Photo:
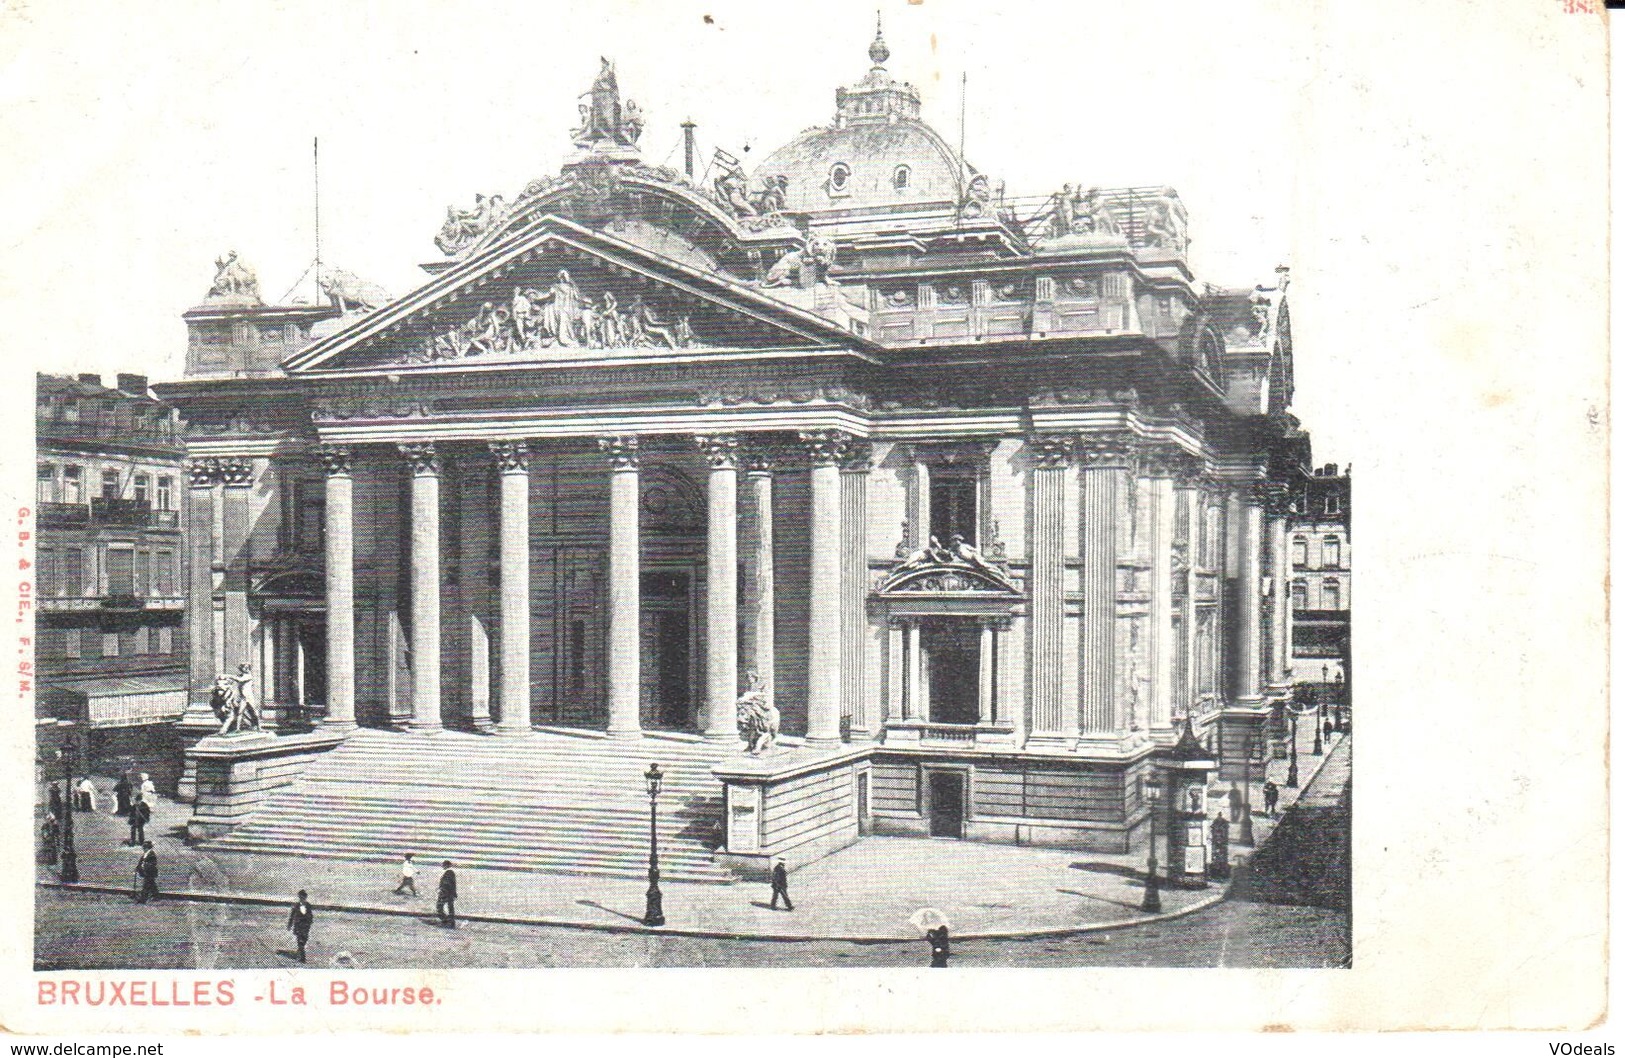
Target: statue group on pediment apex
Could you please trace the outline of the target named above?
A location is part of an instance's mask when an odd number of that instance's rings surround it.
[[[476,195],[474,209],[463,210],[448,205],[446,221],[434,240],[441,252],[449,256],[461,253],[486,233],[505,221],[510,211],[502,195]]]
[[[589,91],[582,94],[578,107],[582,126],[572,131],[572,141],[576,146],[586,150],[601,148],[636,148],[646,121],[638,104],[629,98],[622,102],[613,63],[602,57],[600,70]]]
[[[259,304],[261,298],[258,279],[253,270],[240,261],[236,250],[229,250],[215,261],[216,274],[206,295],[210,298],[247,298]]]

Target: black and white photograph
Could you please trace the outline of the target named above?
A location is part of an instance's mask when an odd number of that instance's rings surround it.
[[[1560,175],[1467,232],[1448,216],[1503,194],[1500,181],[1445,187],[1488,133],[1471,112],[1437,136],[1429,124],[1478,69],[1384,81],[1449,22],[1437,11],[1391,41],[1378,18],[1311,5],[1181,6],[1166,18],[1134,5],[800,4],[272,4],[115,8],[63,39],[90,4],[6,8],[28,45],[3,63],[26,92],[7,119],[37,184],[0,291],[22,303],[12,375],[35,409],[5,454],[18,494],[18,818],[34,849],[25,987],[29,1014],[102,1019],[119,980],[240,1027],[327,1031],[349,1016],[479,1019],[481,970],[626,970],[653,989],[686,988],[658,969],[818,969],[841,975],[912,969],[1101,971],[1076,979],[1136,992],[1124,970],[1295,971],[1322,998],[1239,1022],[1185,1011],[1092,1021],[1108,1028],[1585,1028],[1602,999],[1601,941],[1518,959],[1579,958],[1562,1002],[1438,1019],[1377,1001],[1396,959],[1432,979],[1404,909],[1462,870],[1464,916],[1512,897],[1494,879],[1550,868],[1547,840],[1569,851],[1589,908],[1605,900],[1606,800],[1602,750],[1576,749],[1563,779],[1535,793],[1550,757],[1501,768],[1605,719],[1606,287],[1560,289],[1603,245],[1579,243],[1538,294],[1526,212],[1577,228],[1607,213],[1559,205]],[[1607,103],[1602,48],[1554,5],[1532,21]],[[1567,625],[1522,640],[1510,627],[1546,612],[1530,588],[1568,565],[1575,577]],[[1508,359],[1530,311],[1548,317],[1573,371]],[[1584,166],[1606,157],[1604,128],[1550,122],[1548,136]],[[1552,795],[1569,811],[1501,848],[1471,820],[1509,827]],[[1543,99],[1582,95],[1543,71],[1507,128],[1534,128]],[[1501,443],[1526,462],[1567,461],[1532,494],[1516,461],[1493,492]],[[1531,513],[1567,489],[1589,493],[1557,528]],[[485,1025],[557,1030],[538,1007]],[[1239,977],[1182,976],[1213,1002]],[[1546,736],[1513,730],[1563,707]]]

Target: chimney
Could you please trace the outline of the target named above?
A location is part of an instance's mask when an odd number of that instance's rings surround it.
[[[694,130],[696,126],[692,121],[686,121],[681,124],[683,132],[684,158],[684,169],[686,177],[691,180],[694,176],[695,148]]]
[[[124,393],[135,396],[146,397],[148,389],[148,379],[146,375],[129,373],[117,373],[117,389]]]
[[[102,383],[102,378],[100,374],[94,373],[81,373],[77,375],[77,381],[83,384],[101,387]]]

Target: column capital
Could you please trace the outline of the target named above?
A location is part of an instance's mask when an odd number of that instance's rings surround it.
[[[1198,489],[1204,487],[1208,482],[1207,464],[1203,458],[1187,453],[1174,457],[1172,469],[1176,487],[1183,489]]]
[[[434,476],[440,473],[440,462],[434,443],[402,443],[397,445],[398,450],[407,462],[414,476]]]
[[[693,439],[697,450],[703,454],[709,466],[714,470],[737,469],[741,456],[739,439],[734,433],[716,433],[718,434],[696,435]]]
[[[244,458],[230,457],[217,460],[219,480],[227,487],[248,487],[253,484],[254,476],[252,461]]]
[[[1141,453],[1141,473],[1145,476],[1155,478],[1169,478],[1178,479],[1185,474],[1194,457],[1184,449],[1173,445],[1153,444],[1145,447]]]
[[[840,464],[845,457],[854,438],[843,431],[832,429],[799,431],[798,438],[803,447],[810,462],[815,466],[835,466]]]
[[[1076,438],[1070,435],[1055,435],[1048,434],[1031,436],[1026,445],[1029,458],[1035,468],[1047,470],[1062,469],[1072,464],[1076,456]]]
[[[1076,453],[1081,465],[1088,469],[1133,469],[1140,449],[1138,438],[1127,432],[1083,433],[1076,441]]]
[[[639,438],[635,435],[615,435],[597,438],[599,448],[615,470],[637,470],[639,465]]]
[[[840,466],[843,471],[850,472],[869,473],[872,463],[873,445],[866,439],[854,438],[846,446],[840,457]]]
[[[322,464],[328,476],[347,475],[351,473],[351,452],[348,447],[332,445],[321,445],[315,451],[315,455]]]
[[[500,473],[523,473],[528,471],[528,447],[524,441],[496,441],[488,443],[488,448],[494,459]]]
[[[740,456],[747,472],[753,474],[769,475],[779,468],[783,461],[783,453],[776,447],[767,441],[746,441],[740,448]]]
[[[1255,483],[1253,487],[1253,502],[1262,507],[1270,518],[1285,518],[1291,511],[1290,490],[1286,483],[1267,481]]]
[[[189,487],[201,489],[210,488],[221,480],[219,459],[205,457],[186,460],[184,468],[188,478]]]

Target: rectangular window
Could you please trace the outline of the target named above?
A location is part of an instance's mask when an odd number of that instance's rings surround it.
[[[80,659],[82,652],[82,630],[77,628],[69,628],[64,630],[63,649],[63,657],[74,661]]]
[[[101,489],[100,494],[102,499],[118,499],[120,492],[120,475],[118,470],[109,468],[103,471],[101,477]]]
[[[174,510],[174,489],[173,478],[169,476],[159,476],[157,480],[156,497],[156,509],[163,511]]]
[[[40,463],[37,470],[37,478],[36,501],[43,504],[55,501],[55,468],[53,464]]]
[[[135,594],[134,575],[134,552],[126,548],[110,549],[106,552],[107,564],[107,594],[113,596],[130,596]]]
[[[133,572],[133,583],[132,592],[137,596],[144,596],[149,592],[150,576],[150,552],[143,550],[134,553]]]
[[[971,475],[936,471],[934,467],[930,483],[930,535],[935,536],[942,545],[947,546],[952,536],[959,535],[972,546],[979,546],[977,510],[977,480]]]
[[[1322,592],[1322,604],[1324,610],[1342,610],[1342,602],[1340,584],[1334,580],[1329,580],[1323,583]]]
[[[1341,560],[1340,541],[1335,537],[1327,536],[1323,542],[1323,566],[1330,568],[1341,568]]]
[[[136,630],[128,629],[118,633],[119,650],[122,655],[132,655],[136,653]]]
[[[1291,601],[1293,610],[1303,610],[1307,608],[1307,585],[1302,582],[1294,582],[1291,586]]]
[[[140,655],[145,655],[151,653],[151,633],[149,627],[141,626],[136,629],[134,634],[133,653]]]
[[[101,634],[101,656],[107,658],[120,656],[120,644],[118,632],[106,632]]]
[[[144,506],[149,503],[150,475],[143,473],[137,473],[133,475],[132,488],[132,498]]]
[[[1308,565],[1307,548],[1307,541],[1301,538],[1295,538],[1292,542],[1292,564],[1296,567],[1302,568]]]
[[[57,555],[55,549],[41,547],[35,553],[35,594],[39,596],[52,596],[58,594]]]
[[[76,423],[80,421],[80,410],[79,403],[75,400],[67,400],[62,407],[62,417],[64,422],[69,423]]]
[[[61,497],[61,502],[71,504],[79,504],[84,502],[82,487],[82,467],[75,465],[68,465],[63,468],[63,475]]]
[[[171,597],[175,595],[174,554],[171,550],[160,550],[155,552],[154,565],[155,563],[154,577],[156,594],[165,597]]]
[[[168,626],[162,626],[157,629],[157,653],[167,655],[174,653],[174,629]]]
[[[61,555],[61,562],[58,574],[58,589],[60,594],[67,597],[81,597],[85,594],[84,571],[84,549],[77,547],[65,548]]]

